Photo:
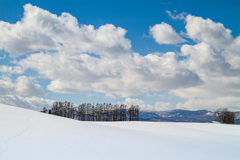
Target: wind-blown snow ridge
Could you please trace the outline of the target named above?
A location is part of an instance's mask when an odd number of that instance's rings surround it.
[[[231,125],[200,123],[182,123],[160,122],[86,122],[69,119],[46,114],[15,107],[0,104],[0,159],[3,160],[54,160],[52,159],[63,160],[67,159],[76,160],[107,160],[111,159],[116,160],[124,159],[128,160],[179,160],[183,159],[196,160],[208,160],[213,159],[224,160],[228,159],[235,160],[239,159],[240,139],[240,125]]]

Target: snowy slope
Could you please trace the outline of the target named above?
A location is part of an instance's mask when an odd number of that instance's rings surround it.
[[[229,125],[201,123],[182,123],[160,122],[83,122],[32,111],[10,106],[0,104],[0,160],[7,160],[74,160],[128,160],[179,160],[183,159],[192,160],[224,160],[228,159],[235,160],[239,160],[240,142],[240,125]]]

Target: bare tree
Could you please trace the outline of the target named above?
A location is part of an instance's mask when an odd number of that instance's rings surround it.
[[[49,110],[51,114],[52,114],[64,117],[69,118],[75,119],[83,121],[126,121],[127,119],[127,114],[129,117],[129,121],[138,121],[139,119],[139,106],[136,106],[132,105],[127,111],[127,106],[123,104],[119,106],[118,104],[114,105],[105,103],[103,104],[96,104],[96,106],[94,106],[94,104],[87,103],[82,104],[77,107],[76,107],[71,103],[66,101],[64,102],[56,102],[58,101],[54,102],[51,110]],[[42,112],[47,113],[46,107]]]
[[[223,123],[230,124],[234,124],[235,122],[235,117],[236,119],[235,113],[230,111],[226,108],[221,108],[223,109],[218,109],[215,113],[216,118],[218,122]]]

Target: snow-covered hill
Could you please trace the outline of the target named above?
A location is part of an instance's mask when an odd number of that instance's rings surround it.
[[[152,160],[187,160],[224,160],[228,159],[235,160],[239,160],[240,140],[240,125],[227,125],[210,123],[183,123],[161,122],[84,122],[55,116],[6,105],[0,104],[0,160],[7,160],[74,160]]]

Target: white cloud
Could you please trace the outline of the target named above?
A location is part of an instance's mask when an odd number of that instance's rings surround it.
[[[215,111],[219,108],[228,108],[232,110],[239,110],[239,104],[236,104],[238,103],[231,100],[231,101],[224,99],[219,98],[215,99],[190,99],[187,101],[183,103],[181,102],[176,105],[176,109],[196,110],[200,110],[205,109],[213,111]]]
[[[20,74],[24,73],[24,70],[19,66],[14,66],[0,65],[0,71],[1,73],[14,74]]]
[[[141,111],[148,110],[146,111],[153,110],[154,110],[154,107],[150,105],[146,104],[145,103],[143,100],[138,99],[126,98],[124,102],[122,103],[128,106],[129,107],[132,105],[139,105]]]
[[[237,62],[239,61],[240,55],[236,52],[232,52],[227,46],[226,50],[220,51],[215,50],[212,45],[204,42],[202,42],[195,45],[182,45],[181,50],[182,55],[189,57],[184,62],[188,69],[199,76],[203,81],[202,85],[192,87],[173,90],[176,95],[186,98],[201,97],[206,98],[229,97],[240,97],[240,88],[239,84],[240,80],[240,77],[238,73],[240,73]],[[235,45],[236,46],[235,50],[238,50],[239,46]],[[228,58],[232,56],[236,59]]]
[[[30,68],[35,70],[42,75],[43,78],[50,79],[51,83],[48,85],[48,89],[55,92],[66,93],[85,93],[93,91],[100,93],[104,93],[107,95],[119,95],[123,97],[134,96],[145,94],[149,91],[158,91],[164,89],[169,89],[199,85],[201,81],[197,75],[188,70],[177,60],[177,56],[172,51],[159,56],[154,54],[149,54],[145,56],[142,56],[136,53],[132,56],[124,56],[116,58],[103,57],[99,58],[84,54],[75,55],[71,56],[61,52],[58,53],[40,53],[32,54],[26,58],[18,62],[19,65],[24,68]]]
[[[170,25],[163,22],[161,24],[157,24],[152,27],[150,27],[150,33],[158,44],[176,44],[186,42],[186,40],[184,39],[178,34],[176,32]]]
[[[189,70],[198,75],[203,82],[202,85],[195,86],[187,88],[175,89],[171,91],[181,97],[188,98],[192,98],[199,97],[209,99],[234,99],[240,96],[240,65],[239,67],[240,59],[240,44],[239,37],[233,38],[229,29],[225,29],[221,23],[216,23],[209,19],[205,20],[200,17],[195,17],[188,14],[186,28],[187,32],[192,39],[196,40],[197,44],[193,45],[183,45],[181,48],[181,54],[187,57],[184,61],[184,63]],[[223,106],[227,106],[231,107],[230,103],[225,103],[225,101]],[[185,105],[182,105],[183,107],[189,103],[188,107],[191,105],[189,100]],[[234,103],[239,105],[239,100],[235,100]],[[206,100],[206,104],[210,103],[215,101],[210,101]],[[196,102],[204,102],[203,100]],[[209,108],[215,108],[210,106],[209,106]],[[197,104],[195,107],[197,108]]]
[[[228,64],[230,64],[231,69],[240,71],[240,36],[238,36],[238,37],[234,39],[233,43],[232,43],[224,50],[222,54],[223,54],[223,56]]]
[[[189,71],[179,62],[175,53],[171,52],[161,55],[150,54],[143,56],[136,53],[132,53],[131,48],[130,41],[124,37],[126,32],[124,29],[109,24],[101,26],[97,29],[90,25],[83,25],[79,26],[76,18],[67,13],[63,13],[59,17],[47,11],[28,4],[24,6],[24,18],[15,24],[10,24],[6,22],[0,22],[3,38],[0,44],[6,50],[12,54],[22,54],[33,51],[54,49],[59,51],[53,52],[47,52],[33,53],[28,56],[20,60],[17,64],[25,70],[28,68],[35,70],[44,78],[51,80],[51,82],[47,87],[49,90],[60,93],[87,93],[93,91],[111,96],[115,94],[124,97],[146,94],[149,91],[158,91],[162,89],[169,89],[199,85],[201,81],[198,76]],[[163,26],[170,27],[170,35],[174,35],[175,31],[169,25],[162,23]],[[6,41],[10,46],[5,45]],[[94,55],[88,54],[93,53]]]
[[[7,22],[0,21],[0,33],[1,37],[0,42],[0,49],[3,49],[8,52],[12,55],[19,55],[31,52],[46,50],[64,50],[69,53],[80,52],[87,52],[96,54],[102,56],[118,56],[124,54],[130,53],[131,45],[130,41],[124,37],[127,31],[120,27],[116,27],[111,24],[102,25],[98,29],[94,29],[94,26],[90,25],[83,25],[79,26],[77,19],[68,13],[62,13],[60,17],[47,11],[39,8],[30,4],[26,4],[24,7],[24,16],[20,22],[19,20],[16,24],[11,24]]]
[[[175,13],[177,12],[175,10],[174,13],[169,12],[171,11],[166,10],[166,12],[169,16],[170,17],[175,20],[179,19],[180,20],[184,20],[186,17],[187,13],[183,12],[179,14],[176,15]]]
[[[31,52],[35,52],[26,56],[15,62],[15,67],[0,65],[0,72],[12,74],[20,74],[29,69],[35,70],[43,78],[50,80],[50,84],[46,87],[50,90],[59,93],[91,93],[89,92],[102,93],[111,97],[118,95],[122,97],[128,97],[148,94],[155,91],[168,90],[178,96],[189,99],[195,99],[196,97],[210,99],[229,99],[235,104],[240,104],[239,100],[235,100],[240,94],[240,79],[239,75],[240,71],[240,37],[234,38],[231,34],[231,30],[227,29],[220,23],[216,23],[209,19],[188,15],[185,20],[186,22],[186,35],[197,43],[193,45],[186,44],[181,47],[181,55],[186,57],[180,61],[177,54],[173,52],[169,52],[161,54],[150,54],[143,56],[132,51],[130,40],[125,38],[126,30],[120,27],[116,27],[111,24],[103,25],[96,29],[91,25],[79,25],[76,18],[67,13],[63,13],[59,16],[34,6],[28,4],[24,6],[24,16],[21,21],[14,24],[0,21],[0,49],[4,49],[12,55],[19,55]],[[2,94],[15,95],[40,95],[44,94],[40,85],[33,83],[29,77],[21,76],[15,82],[5,77],[0,80],[0,89]],[[150,33],[158,44],[178,44],[186,41],[177,34],[175,30],[169,25],[163,22],[150,28]],[[172,108],[171,104],[160,102],[153,106],[149,106],[138,100],[147,108],[163,109]],[[170,14],[177,19],[181,19],[181,16]],[[183,107],[191,103],[190,102],[181,105]],[[133,101],[131,98],[127,101]]]
[[[54,101],[52,100],[36,97],[35,96],[31,97],[26,97],[11,95],[0,95],[0,103],[16,106],[28,109],[36,110],[38,111],[42,110],[43,107],[50,109]]]
[[[122,103],[125,104],[128,106],[134,105],[138,105],[140,106],[140,110],[143,111],[161,111],[170,110],[174,109],[174,106],[169,102],[163,102],[159,101],[155,103],[155,105],[144,104],[146,103],[143,100],[130,98],[126,98],[124,102]]]
[[[9,77],[5,76],[1,76],[0,83],[0,95],[13,95],[30,96],[28,95],[32,96],[45,95],[43,90],[39,84],[37,84],[33,83],[31,79],[25,76],[21,76],[17,78],[15,82],[12,82],[12,81]]]
[[[186,18],[186,23],[187,23],[185,27],[187,31],[187,35],[192,39],[198,43],[200,42],[204,42],[208,44],[217,49],[223,49],[231,43],[232,43],[233,39],[232,35],[231,34],[231,30],[225,28],[222,23],[216,23],[209,19],[203,19],[202,17],[198,17],[190,15],[189,14]]]

